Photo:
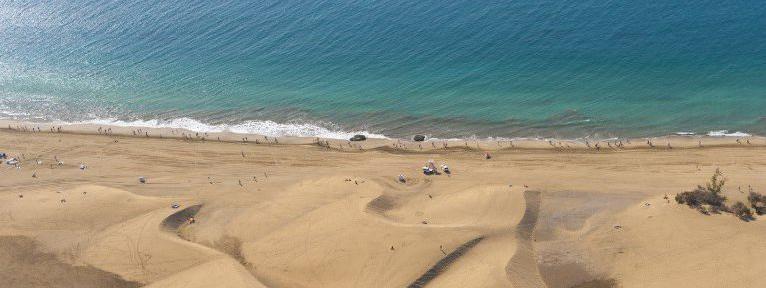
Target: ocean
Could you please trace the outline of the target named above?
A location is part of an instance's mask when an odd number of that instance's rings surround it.
[[[358,132],[375,137],[407,138],[416,133],[438,138],[593,137],[599,138],[656,136],[682,132],[699,134],[737,132],[766,135],[766,6],[763,1],[527,1],[435,1],[431,0],[337,1],[282,0],[278,1],[0,1],[0,118],[26,121],[107,124],[185,128],[197,131],[227,131],[275,136],[317,136],[341,139]]]

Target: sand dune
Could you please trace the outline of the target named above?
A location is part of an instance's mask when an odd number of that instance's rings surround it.
[[[505,266],[510,258],[516,253],[516,240],[512,233],[488,236],[479,243],[457,259],[436,277],[428,283],[425,287],[513,287],[505,270]]]
[[[540,205],[540,192],[536,191],[526,191],[524,194],[526,205],[524,215],[516,228],[516,234],[517,246],[515,252],[508,262],[505,269],[510,280],[514,287],[545,287],[545,286],[537,266],[537,256],[534,245],[534,236],[535,230],[538,220]]]
[[[255,279],[248,271],[237,262],[232,259],[226,258],[220,258],[193,267],[152,283],[152,284],[143,287],[152,288],[199,288],[212,287],[253,288],[266,287]]]
[[[4,201],[0,201],[0,205],[5,216],[2,229],[5,233],[11,234],[16,233],[32,236],[44,244],[47,249],[60,253],[79,254],[91,244],[97,236],[99,231],[124,222],[137,215],[143,214],[163,206],[162,201],[148,197],[139,196],[123,190],[95,185],[82,185],[66,189],[50,189],[19,190],[3,194]],[[76,254],[69,258],[76,258]]]
[[[759,241],[766,233],[762,219],[746,223],[728,214],[707,216],[661,198],[705,182],[715,168],[721,168],[729,180],[725,194],[734,201],[746,197],[736,187],[766,188],[759,181],[766,169],[766,154],[758,147],[727,147],[668,150],[573,151],[506,149],[495,153],[490,161],[483,158],[480,150],[424,152],[387,149],[345,151],[313,145],[283,145],[81,135],[0,131],[0,151],[22,158],[21,167],[0,166],[0,236],[36,243],[35,249],[49,260],[21,267],[58,267],[64,271],[82,268],[86,277],[67,278],[65,283],[85,287],[103,282],[154,287],[397,287],[422,284],[426,287],[674,287],[758,287],[764,268],[756,264],[766,253]],[[452,175],[422,175],[419,168],[430,159],[451,165]],[[26,277],[16,278],[14,287],[36,287]],[[10,238],[2,238],[0,247],[18,247]],[[406,175],[406,184],[396,180],[398,174]],[[139,175],[147,178],[147,184],[138,183]],[[41,269],[21,268],[32,274]],[[49,165],[59,158],[64,165]],[[79,170],[79,163],[87,163],[86,170]],[[0,259],[21,262],[14,256]],[[186,222],[193,214],[196,223]]]
[[[221,253],[207,247],[180,239],[175,233],[170,233],[160,229],[160,223],[173,212],[169,207],[145,214],[108,228],[96,235],[91,246],[86,249],[82,257],[83,261],[97,267],[117,274],[129,280],[147,283],[160,279],[217,257],[222,257]]]
[[[444,271],[448,270],[453,263],[459,259],[486,238],[482,236],[470,240],[459,246],[440,260],[414,281],[406,287],[413,288],[425,287],[430,284],[434,279],[439,278]]]
[[[603,243],[613,241],[611,245],[603,248],[615,247],[621,249],[615,259],[614,274],[626,287],[670,287],[674,286],[709,287],[760,287],[759,275],[766,273],[766,266],[758,264],[766,255],[766,251],[761,248],[766,229],[761,223],[748,223],[739,220],[730,215],[718,215],[706,216],[686,207],[669,204],[659,197],[646,200],[651,206],[637,205],[617,214],[614,220],[626,227],[617,233],[608,233],[611,231],[601,231],[593,237],[593,242]]]
[[[457,227],[493,230],[498,229],[511,229],[523,215],[524,201],[521,191],[504,186],[459,186],[440,183],[423,192],[415,195],[403,196],[399,200],[402,204],[396,205],[384,214],[389,218],[401,223],[417,223],[426,218],[431,225],[439,227]]]
[[[40,251],[38,243],[29,237],[15,235],[17,236],[0,236],[0,263],[3,263],[3,267],[0,271],[0,286],[5,287],[91,287],[95,288],[100,287],[140,287],[141,283],[126,281],[116,275],[88,265],[72,265],[63,261],[54,254]]]
[[[324,206],[297,219],[255,242],[245,244],[243,248],[247,258],[253,262],[258,277],[268,284],[304,287],[370,287],[378,285],[382,287],[401,287],[418,277],[427,267],[436,262],[443,256],[439,249],[440,245],[446,247],[455,247],[472,238],[477,236],[477,232],[461,229],[447,229],[421,228],[410,225],[403,226],[377,220],[378,216],[369,215],[364,212],[365,206],[376,194],[365,196],[352,196]]]

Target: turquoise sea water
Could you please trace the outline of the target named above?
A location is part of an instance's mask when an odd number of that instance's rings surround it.
[[[434,1],[430,0],[340,1],[14,1],[0,0],[0,118],[46,121],[87,122],[186,127],[196,130],[223,130],[281,135],[346,137],[347,132],[362,131],[392,137],[407,137],[418,132],[439,137],[611,137],[664,135],[685,130],[702,134],[719,129],[766,135],[766,5],[761,1]]]

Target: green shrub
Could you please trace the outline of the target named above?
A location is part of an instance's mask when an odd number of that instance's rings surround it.
[[[762,215],[766,214],[766,195],[763,195],[759,193],[752,191],[751,190],[748,196],[748,200],[751,206],[755,211],[757,215]]]
[[[718,168],[709,181],[704,187],[700,185],[692,191],[688,191],[677,194],[675,198],[676,202],[680,204],[685,204],[692,208],[693,208],[704,214],[716,213],[720,213],[720,211],[728,212],[729,208],[725,206],[726,197],[720,194],[726,181],[721,171]]]
[[[751,210],[743,203],[739,201],[735,203],[735,204],[731,206],[731,213],[732,213],[739,218],[744,221],[749,221],[754,220],[753,214]]]

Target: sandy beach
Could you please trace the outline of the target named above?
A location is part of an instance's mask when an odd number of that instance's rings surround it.
[[[199,133],[179,130],[83,125],[63,126],[5,121],[0,124],[0,150],[20,163],[0,166],[0,264],[0,287],[760,287],[766,266],[758,263],[766,257],[764,218],[746,222],[727,213],[704,215],[672,200],[674,195],[705,183],[720,168],[727,180],[724,193],[730,203],[746,199],[748,189],[764,193],[763,175],[766,170],[766,139],[759,137],[716,137],[686,136],[600,141],[548,140],[468,141],[464,140],[415,142],[373,138],[363,142],[307,138],[277,138],[227,133]],[[437,167],[448,164],[451,174],[423,175],[421,168],[431,159]]]

